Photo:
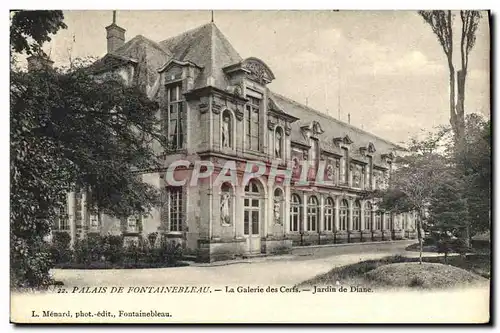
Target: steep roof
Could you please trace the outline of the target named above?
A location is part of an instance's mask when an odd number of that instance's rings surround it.
[[[172,53],[168,50],[163,49],[159,44],[141,35],[137,35],[129,41],[114,51],[112,54],[133,59],[138,62],[137,73],[139,82],[145,84],[148,89],[148,93],[154,94],[155,93],[150,91],[155,89],[159,82],[159,76],[157,70],[168,61],[172,57]]]
[[[378,152],[385,153],[397,149],[404,149],[403,147],[346,123],[318,111],[295,101],[289,98],[274,92],[270,92],[274,100],[288,113],[300,119],[296,122],[292,124],[292,132],[291,130],[292,141],[305,144],[309,144],[302,133],[301,127],[309,124],[313,121],[318,121],[324,131],[321,136],[323,142],[331,146],[333,138],[348,136],[353,142],[353,146],[357,148],[364,147],[368,147],[369,143],[373,143]]]
[[[211,85],[225,90],[228,83],[225,75],[221,69],[226,66],[240,62],[242,59],[238,53],[232,46],[214,23],[209,23],[185,32],[177,36],[164,40],[159,43],[160,47],[168,51],[172,54],[172,58],[181,61],[190,61],[204,68],[195,83],[195,88],[199,88],[205,86],[209,77],[213,78]]]

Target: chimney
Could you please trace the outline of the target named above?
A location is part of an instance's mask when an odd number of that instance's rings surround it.
[[[38,55],[31,55],[31,56],[27,58],[28,66],[28,71],[46,70],[54,68],[53,67],[54,62],[47,57],[46,56]]]
[[[116,11],[113,11],[113,20],[112,24],[106,27],[107,35],[107,53],[111,53],[113,52],[120,47],[125,43],[125,32],[126,30],[120,27],[116,24]]]

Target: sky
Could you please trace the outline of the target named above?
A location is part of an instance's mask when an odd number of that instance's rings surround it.
[[[444,53],[431,29],[415,11],[214,11],[214,22],[242,57],[256,57],[264,61],[274,73],[276,78],[268,87],[272,90],[346,122],[349,114],[351,124],[396,143],[402,143],[414,136],[419,136],[439,125],[449,123],[448,70]],[[67,64],[70,52],[72,57],[103,56],[106,52],[106,26],[112,22],[112,11],[64,11],[67,28],[57,33],[45,47],[57,65]],[[117,24],[126,29],[126,42],[139,33],[157,42],[210,22],[211,11],[121,11],[117,12]],[[490,113],[489,58],[489,29],[488,16],[484,13],[479,25],[475,47],[470,54],[465,105],[467,113],[480,113],[488,117]],[[454,22],[461,22],[458,16]]]

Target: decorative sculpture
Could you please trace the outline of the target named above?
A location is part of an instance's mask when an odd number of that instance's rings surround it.
[[[229,224],[231,223],[230,210],[230,193],[226,192],[224,192],[221,197],[221,204],[220,208],[221,214],[221,220],[222,224]]]
[[[231,142],[229,127],[229,117],[225,116],[223,117],[222,128],[222,147],[226,148],[230,147],[230,140]]]

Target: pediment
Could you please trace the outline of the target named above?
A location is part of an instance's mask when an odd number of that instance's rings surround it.
[[[321,127],[320,123],[316,121],[313,121],[308,124],[301,126],[302,131],[306,132],[310,132],[310,134],[316,136],[320,135],[324,133],[324,131]]]
[[[243,72],[247,78],[258,83],[263,84],[267,84],[273,81],[275,77],[273,73],[269,67],[261,60],[254,57],[250,57],[238,63],[228,66],[223,69],[226,74],[231,75],[238,72],[240,73]]]

